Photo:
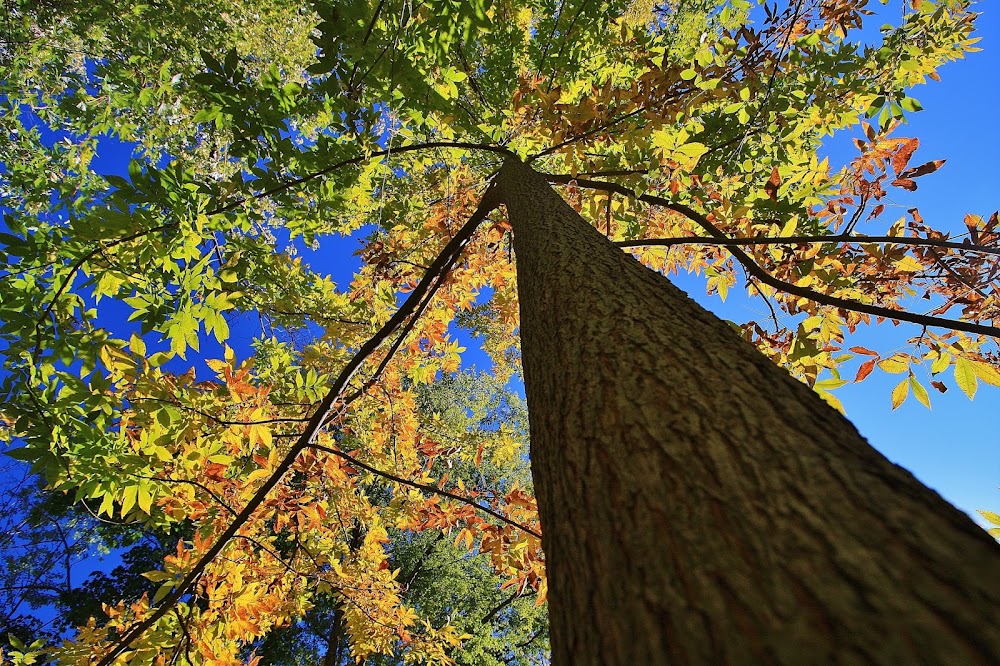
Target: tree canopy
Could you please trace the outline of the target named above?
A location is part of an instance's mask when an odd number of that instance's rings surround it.
[[[925,405],[947,378],[972,398],[980,382],[1000,387],[997,330],[998,214],[967,212],[963,239],[938,230],[915,209],[894,220],[887,204],[892,189],[913,190],[944,163],[941,155],[924,156],[902,122],[921,108],[912,89],[973,49],[975,14],[968,0],[905,1],[896,24],[862,32],[867,0],[756,2],[581,0],[315,0],[307,5],[279,0],[174,0],[128,5],[52,0],[12,3],[0,99],[6,142],[0,180],[2,279],[2,435],[49,487],[97,517],[171,538],[161,566],[144,574],[156,590],[111,599],[62,644],[14,646],[13,662],[26,664],[40,652],[62,663],[257,663],[282,632],[304,631],[311,612],[340,627],[352,658],[423,663],[532,657],[548,584],[522,420],[503,388],[520,370],[517,259],[493,178],[505,162],[522,161],[544,177],[585,220],[656,272],[703,274],[710,295],[741,289],[766,303],[773,317],[731,325],[762,353],[838,408],[833,390],[877,371],[899,375],[893,406],[912,396]],[[915,326],[907,351],[871,349],[851,343],[851,333],[888,321]],[[360,268],[346,284],[302,258],[346,246],[337,237],[359,239]],[[458,328],[473,332],[492,361],[491,376],[462,376]],[[826,137],[856,130],[857,158],[834,166],[817,154]],[[95,156],[121,143],[132,151],[126,178],[95,167]],[[420,582],[421,562],[452,557],[460,562],[438,578]],[[498,614],[510,625],[519,653],[491,643]],[[448,604],[435,581],[456,598],[476,599],[476,616]],[[253,334],[252,348],[232,333],[234,321]],[[927,299],[929,314],[915,313],[915,298]]]

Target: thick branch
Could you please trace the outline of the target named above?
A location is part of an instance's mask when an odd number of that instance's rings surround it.
[[[895,244],[919,247],[937,247],[969,252],[975,252],[1000,256],[1000,248],[991,247],[975,244],[952,241],[909,237],[881,236],[804,235],[781,237],[751,237],[729,238],[701,237],[697,236],[615,241],[617,247],[670,246],[686,244],[698,244],[731,246],[805,244],[864,244],[868,243],[881,244]]]
[[[1000,339],[1000,329],[992,326],[907,312],[829,295],[783,281],[769,274],[744,252],[737,247],[729,246],[729,252],[743,265],[747,272],[772,288],[825,305],[885,318],[919,324],[923,326],[936,327],[984,335]],[[580,187],[618,193],[648,203],[664,207],[684,215],[700,226],[721,244],[728,244],[729,238],[703,215],[690,207],[651,194],[639,194],[625,186],[610,182],[576,178],[564,175],[542,175],[551,182],[562,183],[574,182]]]

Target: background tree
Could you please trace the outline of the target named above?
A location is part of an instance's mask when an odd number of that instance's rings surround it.
[[[4,301],[5,413],[25,458],[58,490],[98,503],[99,512],[161,528],[184,522],[194,529],[149,577],[161,585],[153,595],[113,605],[52,654],[62,661],[236,661],[248,646],[306,616],[323,595],[337,594],[353,656],[447,662],[462,640],[458,625],[422,621],[391,565],[391,531],[451,530],[470,552],[484,552],[507,586],[548,594],[535,501],[525,486],[452,478],[434,463],[472,453],[441,446],[413,388],[457,370],[461,356],[449,326],[464,322],[481,331],[502,379],[518,368],[514,332],[521,328],[533,432],[533,456],[551,573],[554,659],[696,658],[797,660],[805,648],[833,651],[841,637],[829,627],[852,626],[859,660],[885,660],[958,651],[988,662],[998,638],[981,620],[994,601],[983,582],[996,567],[996,546],[970,523],[878,457],[828,410],[697,309],[667,332],[643,317],[668,321],[689,305],[594,234],[586,222],[621,245],[672,248],[639,253],[654,270],[704,270],[709,290],[724,297],[744,269],[747,289],[792,318],[736,325],[743,337],[829,401],[853,355],[842,351],[849,332],[883,318],[923,325],[910,354],[860,349],[859,381],[876,369],[905,375],[893,398],[930,399],[912,368],[947,372],[971,395],[978,380],[1000,385],[995,356],[995,219],[970,218],[970,244],[954,242],[912,212],[876,238],[857,235],[860,218],[880,220],[888,186],[911,189],[941,162],[913,160],[918,141],[894,136],[899,120],[920,107],[908,90],[971,48],[973,15],[962,0],[906,4],[900,22],[871,47],[850,40],[864,18],[864,2],[670,7],[620,2],[315,2],[316,27],[305,73],[284,72],[234,51],[202,54],[204,68],[146,82],[131,68],[87,67],[40,95],[27,66],[5,80],[7,116],[28,148],[13,152],[6,178],[4,251],[11,262]],[[136,112],[158,98],[170,100],[190,119],[163,153],[144,148],[124,178],[96,176],[80,155],[102,132],[156,146],[165,126]],[[353,282],[341,288],[295,256],[314,242],[369,229]],[[672,407],[691,424],[699,413],[733,414],[731,433],[685,464],[667,464],[692,427],[669,428],[661,414]],[[228,315],[258,312],[262,328],[250,360],[226,347],[210,355],[211,380],[184,358],[187,352],[230,340]],[[837,172],[815,156],[823,137],[854,124],[867,115],[857,161]],[[625,364],[631,350],[665,359],[675,347],[705,381],[673,379],[657,364]],[[703,340],[727,366],[759,372],[766,392],[707,370],[693,340]],[[609,595],[587,630],[576,627],[588,585]],[[474,461],[505,457],[511,436],[499,429],[472,456]],[[937,316],[908,313],[905,300],[919,288],[938,306]],[[116,111],[104,125],[86,116],[92,89]],[[815,520],[844,539],[844,551],[819,549]],[[193,159],[205,133],[219,132],[227,151]],[[569,563],[592,551],[588,580],[574,581]],[[819,442],[822,431],[843,460],[789,442]],[[583,373],[591,357],[608,361],[603,384]],[[597,444],[638,434],[650,436],[623,451]],[[44,121],[68,147],[52,149],[36,126]],[[913,641],[887,631],[906,612]],[[611,297],[617,271],[635,288]],[[559,505],[593,510],[563,522]],[[864,565],[872,543],[886,571]],[[647,596],[642,612],[614,613]],[[574,323],[593,327],[589,348]],[[853,514],[876,504],[886,515]],[[134,116],[135,132],[114,129]],[[785,396],[778,409],[761,395]],[[558,184],[570,209],[545,182]]]

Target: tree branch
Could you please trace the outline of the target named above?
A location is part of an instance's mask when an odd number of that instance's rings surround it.
[[[1000,256],[1000,249],[981,245],[951,241],[910,237],[882,236],[848,236],[832,235],[807,235],[780,237],[739,237],[733,238],[701,237],[697,236],[615,241],[614,244],[619,247],[658,246],[668,246],[688,244],[722,245],[729,246],[803,244],[863,244],[867,243],[907,245],[917,247],[937,247],[969,252],[975,252]]]
[[[399,147],[388,150],[382,150],[343,160],[313,173],[287,181],[269,189],[247,197],[240,197],[229,203],[208,211],[205,215],[210,216],[232,211],[249,201],[268,197],[320,178],[344,167],[354,165],[372,159],[389,155],[434,148],[447,148],[481,150],[501,154],[508,157],[514,154],[507,149],[499,146],[467,142],[436,141]],[[180,222],[170,222],[103,243],[93,250],[85,254],[72,264],[66,277],[43,310],[35,325],[35,346],[31,356],[36,363],[41,350],[41,333],[45,321],[52,312],[58,300],[71,284],[76,274],[88,261],[106,250],[149,234],[175,227]]]
[[[541,539],[540,533],[515,521],[492,509],[469,498],[429,485],[408,480],[388,472],[380,470],[364,463],[340,450],[313,443],[308,447],[335,455],[354,465],[374,474],[398,483],[434,494],[457,500],[496,518],[501,521],[529,534]]]
[[[780,291],[808,299],[821,304],[894,320],[984,335],[1000,339],[1000,329],[986,325],[907,312],[829,295],[783,281],[769,274],[744,252],[737,247],[729,246],[729,252],[743,265],[747,272],[766,284]],[[549,182],[562,183],[574,182],[580,187],[618,193],[640,201],[664,207],[684,215],[704,229],[714,239],[724,245],[732,240],[700,213],[683,204],[673,202],[658,196],[638,193],[618,183],[576,178],[566,175],[554,175],[542,174]]]
[[[487,623],[502,610],[511,604],[516,599],[520,596],[520,590],[517,590],[492,609],[481,619],[481,623]]]

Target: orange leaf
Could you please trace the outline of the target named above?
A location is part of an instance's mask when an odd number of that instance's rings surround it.
[[[982,222],[982,218],[979,216],[971,213],[964,216],[964,223],[968,230],[973,244],[979,244],[978,229]]]
[[[870,359],[861,365],[859,369],[856,377],[854,383],[859,382],[866,378],[872,372],[874,368],[876,363],[876,359]]]
[[[916,138],[906,139],[906,141],[892,157],[892,166],[895,173],[900,174],[906,167],[913,153],[919,145],[919,140]]]
[[[877,357],[879,355],[878,353],[863,347],[859,346],[850,347],[850,351],[855,353]]]
[[[913,180],[905,178],[898,178],[893,180],[891,184],[895,186],[903,188],[909,191],[914,191],[917,189],[917,185]]]
[[[777,191],[781,182],[777,166],[773,167],[771,175],[767,183],[765,184],[764,189],[767,194],[772,201],[776,201],[777,197]]]

